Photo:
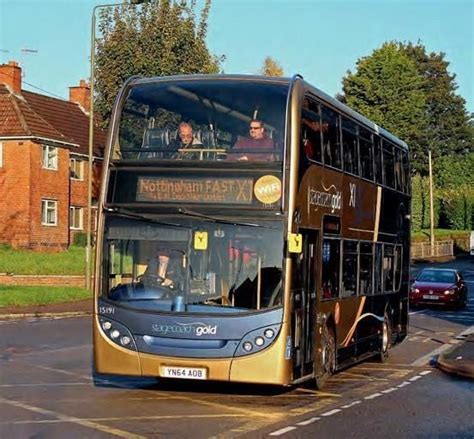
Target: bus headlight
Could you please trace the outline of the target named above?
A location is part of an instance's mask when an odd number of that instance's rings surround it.
[[[247,355],[260,351],[267,348],[275,339],[280,329],[280,325],[274,325],[266,327],[257,329],[250,332],[245,335],[239,344],[236,350],[234,355],[235,357]]]
[[[100,317],[99,322],[100,326],[107,337],[112,341],[120,346],[136,351],[137,350],[134,339],[129,330],[123,325],[112,320],[108,318]]]
[[[260,347],[261,345],[262,347],[265,343],[265,341],[263,337],[260,336],[255,339],[255,344]]]
[[[244,343],[243,344],[243,349],[247,352],[248,352],[252,351],[253,347],[252,343],[250,342],[246,342]]]

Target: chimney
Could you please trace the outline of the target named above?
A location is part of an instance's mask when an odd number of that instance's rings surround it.
[[[85,80],[80,80],[79,86],[69,87],[69,101],[79,104],[87,113],[90,111],[90,87]]]
[[[17,62],[13,61],[9,61],[8,64],[4,64],[0,65],[0,82],[8,86],[13,92],[17,94],[21,93],[21,75],[22,71]]]

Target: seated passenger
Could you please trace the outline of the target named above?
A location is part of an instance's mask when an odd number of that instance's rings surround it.
[[[192,159],[199,158],[199,152],[191,152],[179,151],[179,150],[199,148],[202,148],[202,143],[197,139],[193,135],[193,128],[189,123],[181,122],[178,128],[178,138],[174,140],[170,143],[170,148],[177,151],[173,156],[173,158],[178,159]]]
[[[256,119],[251,119],[249,128],[250,138],[240,138],[235,144],[227,158],[230,160],[249,160],[253,161],[260,160],[268,161],[269,160],[274,160],[275,156],[274,143],[271,138],[267,137],[263,122]],[[241,154],[236,154],[239,150],[243,150]],[[252,153],[252,149],[256,149],[256,153]]]

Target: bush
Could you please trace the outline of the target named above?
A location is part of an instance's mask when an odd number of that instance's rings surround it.
[[[84,232],[79,232],[75,234],[73,238],[73,245],[80,247],[86,247],[87,243],[87,234]]]

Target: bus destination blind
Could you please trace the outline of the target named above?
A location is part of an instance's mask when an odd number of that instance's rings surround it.
[[[136,200],[140,202],[187,202],[223,204],[231,204],[250,205],[252,201],[253,180],[241,178],[179,178],[145,177],[143,176],[138,178],[137,185]]]

